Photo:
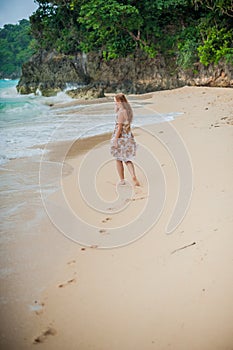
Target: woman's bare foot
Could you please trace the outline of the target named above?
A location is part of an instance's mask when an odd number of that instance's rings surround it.
[[[119,185],[125,185],[126,184],[124,179],[122,179],[121,181],[120,179]]]
[[[134,186],[140,186],[140,184],[135,175],[132,179],[133,180]]]

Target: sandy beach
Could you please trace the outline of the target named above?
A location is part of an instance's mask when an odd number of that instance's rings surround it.
[[[233,90],[224,88],[184,87],[176,90],[161,91],[139,96],[129,96],[129,101],[139,101],[141,107],[133,112],[153,111],[157,114],[176,112],[181,114],[173,121],[135,128],[134,134],[139,147],[135,163],[141,187],[133,188],[128,173],[126,186],[119,186],[114,162],[109,154],[109,134],[68,142],[58,142],[45,146],[50,150],[44,156],[11,161],[1,169],[2,174],[16,173],[21,176],[21,181],[37,182],[29,191],[3,197],[7,205],[17,201],[19,209],[11,214],[3,226],[3,238],[1,244],[1,328],[0,349],[23,350],[38,348],[45,350],[132,350],[168,349],[175,350],[233,350],[233,242],[232,238],[233,226],[233,165],[232,160],[233,138]],[[75,108],[77,101],[72,101],[69,106]],[[62,109],[68,104],[56,106]],[[110,101],[111,95],[103,100]]]

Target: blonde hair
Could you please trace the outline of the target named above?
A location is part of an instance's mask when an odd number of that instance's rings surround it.
[[[131,123],[133,118],[133,112],[131,107],[126,97],[123,93],[118,93],[120,94],[116,94],[115,97],[116,102],[121,102],[123,108],[126,110],[128,122]]]

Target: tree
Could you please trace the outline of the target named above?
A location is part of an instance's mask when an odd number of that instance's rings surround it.
[[[198,28],[200,32],[200,44],[197,48],[199,58],[201,63],[207,66],[208,64],[212,63],[217,64],[222,58],[229,62],[233,63],[233,18],[233,5],[232,0],[209,0],[205,1],[199,0],[194,0],[195,5],[200,11],[205,13],[205,16],[201,16],[198,22]]]
[[[204,0],[206,1],[200,0],[193,0],[194,3],[197,9],[200,5],[201,6],[205,7],[216,13],[220,13],[219,12],[224,15],[226,15],[230,17],[233,17],[233,4],[232,0]]]
[[[4,28],[0,29],[0,75],[3,77],[9,77],[12,75],[15,77],[19,77],[21,69],[22,64],[30,58],[33,53],[33,39],[30,34],[30,21],[24,19],[18,22],[20,23],[15,25],[10,24],[4,25]]]
[[[232,0],[111,0],[36,0],[40,8],[30,17],[32,34],[37,39],[38,49],[55,50],[62,53],[71,54],[81,51],[87,52],[94,51],[100,51],[105,59],[110,59],[134,54],[139,48],[145,51],[149,56],[162,55],[185,69],[191,67],[195,61],[201,60],[203,64],[217,63],[219,59],[224,58],[230,59],[232,55]]]
[[[80,26],[76,20],[78,15],[76,11],[71,9],[71,0],[61,0],[51,1],[39,0],[35,2],[37,2],[39,6],[37,10],[30,18],[31,26],[31,30],[32,34],[37,41],[38,45],[38,50],[42,49],[46,49],[48,50],[52,48],[56,49],[57,51],[69,54],[70,53],[77,52],[79,49],[80,36],[81,34]]]

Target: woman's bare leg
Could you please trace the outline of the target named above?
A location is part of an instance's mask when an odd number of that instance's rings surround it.
[[[140,186],[139,181],[138,181],[136,176],[135,169],[133,162],[129,161],[128,161],[126,162],[125,162],[129,171],[135,186]]]
[[[119,176],[121,181],[124,181],[124,169],[122,161],[118,160],[116,160],[116,165],[118,173]]]

